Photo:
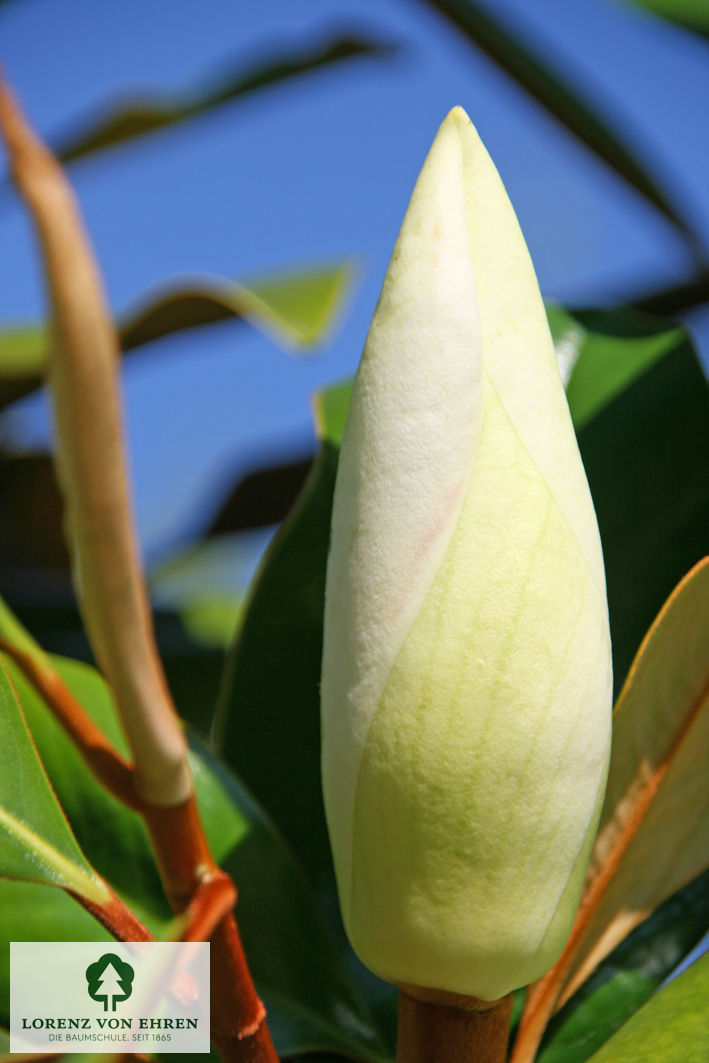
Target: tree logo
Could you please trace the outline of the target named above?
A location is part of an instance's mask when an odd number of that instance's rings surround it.
[[[103,1001],[105,1011],[115,1011],[117,1002],[126,1001],[131,995],[134,976],[134,969],[115,954],[111,953],[106,953],[86,969],[87,989],[89,996],[96,1001]]]

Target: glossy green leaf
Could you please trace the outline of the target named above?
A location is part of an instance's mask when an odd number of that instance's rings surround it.
[[[345,385],[335,393],[340,402],[328,392],[318,398],[320,450],[300,498],[269,547],[247,601],[237,639],[227,662],[222,700],[217,713],[217,738],[228,762],[258,796],[300,858],[316,887],[329,897],[334,882],[320,786],[319,691],[325,573],[331,508],[339,445],[350,385]],[[262,661],[270,661],[265,675]]]
[[[692,31],[709,37],[709,6],[705,0],[632,0],[635,4],[665,19]]]
[[[551,1020],[537,1057],[538,1063],[583,1063],[644,1003],[702,938],[709,923],[709,873],[705,873],[661,906],[654,915],[638,926],[600,965],[560,1012]]]
[[[694,242],[694,238],[680,214],[648,171],[647,163],[636,158],[627,145],[627,140],[618,135],[605,119],[560,72],[566,64],[556,61],[547,44],[543,59],[527,43],[526,34],[498,16],[491,5],[473,0],[430,0],[433,6],[444,15],[576,137],[668,218]]]
[[[147,93],[117,102],[75,134],[57,141],[52,145],[61,161],[68,162],[200,116],[257,90],[286,81],[298,75],[354,57],[388,55],[392,47],[368,36],[352,34],[321,43],[298,48],[291,45],[283,52],[261,59],[248,69],[230,64],[216,75],[212,73],[206,83],[189,86],[176,92]]]
[[[0,773],[0,876],[56,886],[77,893],[96,904],[104,903],[109,897],[108,891],[85,858],[72,833],[49,783],[32,741],[16,694],[4,669],[0,668],[0,747],[2,751],[3,767]]]
[[[352,285],[354,268],[350,261],[333,265],[296,271],[262,280],[247,287],[223,278],[207,276],[174,281],[143,297],[137,308],[116,322],[122,350],[127,352],[181,330],[199,327],[230,319],[248,322],[268,335],[287,350],[306,349],[322,341],[332,329]],[[46,358],[47,334],[42,327],[28,326],[0,332],[0,408],[39,387]]]
[[[575,314],[555,304],[547,304],[547,313],[560,369],[565,383],[568,403],[577,432],[657,361],[680,345],[685,336],[681,328],[668,328],[667,323],[627,310],[622,319],[618,318],[615,329],[609,332],[589,327],[594,315]]]
[[[659,992],[632,1017],[591,1059],[592,1063],[705,1063],[709,1055],[709,954],[706,954]]]
[[[269,1022],[280,1053],[297,1052],[316,1047],[374,1060],[385,1058],[370,1014],[362,1001],[287,849],[248,792],[195,740],[191,760],[198,802],[214,857],[233,874],[239,890],[238,919],[252,972],[269,1009]],[[15,667],[12,676],[26,708],[27,716],[50,778],[87,855],[127,903],[159,935],[170,918],[142,821],[115,801],[94,780],[47,708]],[[95,926],[75,904],[69,911],[53,905],[36,907],[32,893],[0,891],[0,927],[17,941],[24,932],[30,940],[70,940],[75,936],[96,940]],[[122,749],[124,745],[107,687],[92,667],[52,657],[54,665],[98,725]]]

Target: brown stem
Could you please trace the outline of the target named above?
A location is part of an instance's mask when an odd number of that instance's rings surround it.
[[[89,768],[106,789],[128,807],[138,811],[144,807],[144,803],[136,791],[134,767],[123,759],[88,715],[57,673],[41,666],[36,660],[4,638],[0,636],[0,650],[11,657],[48,705],[71,739]]]
[[[254,988],[233,914],[230,910],[217,924],[212,935],[210,952],[212,1025],[211,1036],[222,1058],[230,1063],[279,1063],[265,1020],[265,1009]],[[179,913],[187,908],[202,884],[225,874],[216,867],[209,851],[193,794],[185,802],[171,807],[147,806],[143,813],[150,835],[167,895],[174,910]]]
[[[503,1063],[506,1059],[513,999],[511,994],[501,1000],[490,1002],[455,994],[406,985],[400,988],[398,1026],[397,1063]]]
[[[212,877],[202,881],[185,912],[185,929],[180,938],[186,942],[209,941],[221,920],[230,913],[237,900],[237,891],[230,877],[218,869]]]

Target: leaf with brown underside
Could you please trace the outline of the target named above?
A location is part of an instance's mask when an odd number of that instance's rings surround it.
[[[709,558],[703,558],[677,586],[643,640],[614,711],[613,745],[607,794],[580,907],[566,949],[553,969],[530,989],[511,1063],[527,1063],[532,1060],[549,1017],[562,1006],[598,965],[642,920],[709,866],[709,778],[706,751],[709,746]]]
[[[641,647],[619,699],[614,716],[613,750],[607,795],[589,870],[588,882],[606,877],[608,867],[616,869],[596,908],[559,1001],[559,1007],[613,948],[658,906],[709,866],[709,777],[706,752],[709,747],[709,558],[705,558],[685,577],[662,610]]]

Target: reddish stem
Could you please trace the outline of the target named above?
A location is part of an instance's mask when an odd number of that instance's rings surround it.
[[[211,939],[210,959],[211,979],[212,1038],[222,1058],[234,1063],[279,1063],[265,1020],[265,1009],[254,988],[233,914],[229,911],[217,924]],[[167,895],[174,910],[179,913],[187,908],[202,884],[222,875],[211,857],[203,831],[195,800],[192,794],[184,803],[170,807],[147,806],[143,813],[150,835]]]
[[[77,893],[72,893],[75,899],[101,923],[116,939],[122,941],[155,941],[154,936],[137,917],[120,899],[106,883],[111,895],[106,904],[98,905]]]
[[[140,810],[145,806],[135,788],[135,773],[132,765],[123,759],[88,715],[57,673],[44,667],[28,654],[0,636],[0,650],[8,655],[17,665],[42,697],[73,742],[90,770],[108,791],[125,805],[135,810]]]
[[[201,882],[186,911],[186,928],[180,939],[186,942],[206,941],[211,938],[217,925],[230,913],[237,900],[237,891],[230,877],[218,869],[212,876]]]

